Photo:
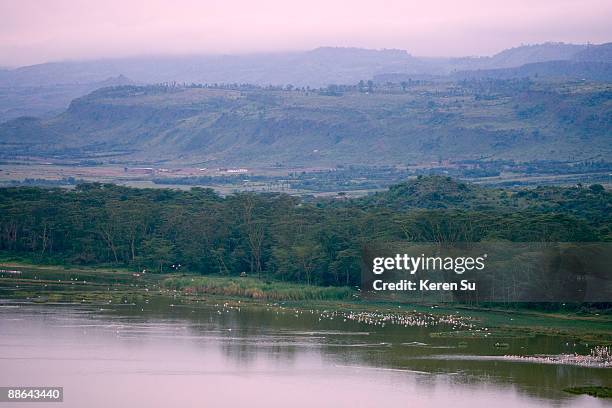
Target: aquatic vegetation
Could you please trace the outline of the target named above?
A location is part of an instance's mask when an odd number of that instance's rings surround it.
[[[506,349],[510,347],[510,344],[508,343],[496,342],[494,346],[494,347],[504,349]]]
[[[338,300],[353,298],[354,292],[350,287],[324,287],[309,285],[303,285],[281,282],[267,282],[262,280],[250,278],[231,278],[195,276],[193,277],[174,277],[166,279],[161,283],[163,287],[169,289],[180,290],[187,294],[207,294],[244,297],[255,299],[280,301],[321,300]]]
[[[586,386],[582,387],[573,387],[564,389],[564,391],[572,394],[581,395],[585,394],[590,396],[602,398],[612,398],[612,387],[598,386]]]
[[[430,337],[437,338],[505,338],[525,338],[534,337],[536,333],[531,333],[521,330],[490,329],[488,328],[477,329],[472,327],[467,330],[463,330],[447,332],[440,332],[430,333]],[[508,343],[496,343],[502,345]]]

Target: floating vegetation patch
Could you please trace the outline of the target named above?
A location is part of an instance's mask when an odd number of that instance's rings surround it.
[[[491,330],[487,328],[479,329],[469,328],[466,330],[430,333],[430,337],[437,338],[462,338],[460,339],[475,338],[481,339],[488,338],[527,338],[534,337],[535,333],[530,333],[523,331],[499,329]],[[508,344],[506,343],[498,343],[501,344]]]
[[[593,397],[604,398],[612,398],[612,387],[598,386],[585,386],[583,387],[573,387],[564,389],[565,392],[578,395],[588,395]]]
[[[504,349],[506,349],[510,347],[509,343],[496,342],[494,346],[497,348]]]

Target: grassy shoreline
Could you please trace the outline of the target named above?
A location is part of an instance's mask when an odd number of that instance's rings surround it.
[[[22,295],[43,303],[48,300],[65,301],[78,298],[80,302],[96,302],[109,297],[109,292],[116,298],[128,296],[142,297],[157,294],[178,297],[186,302],[222,302],[258,305],[272,304],[299,309],[315,308],[338,311],[345,311],[393,313],[425,313],[435,315],[453,315],[472,320],[477,327],[486,327],[502,336],[541,335],[560,336],[590,345],[612,345],[612,315],[608,313],[579,314],[572,312],[565,313],[478,307],[452,304],[411,304],[363,299],[356,290],[346,287],[321,287],[274,281],[268,282],[254,278],[207,276],[184,274],[142,274],[119,268],[101,268],[61,267],[0,260],[0,270],[19,270],[20,274],[0,273],[0,288],[18,286]],[[438,336],[446,335],[442,331]],[[461,333],[452,333],[456,337]]]
[[[274,281],[264,281],[256,278],[242,277],[200,276],[183,276],[181,277],[170,277],[162,280],[162,286],[169,289],[180,290],[190,294],[210,294],[234,297],[244,297],[258,300],[277,301],[333,300],[348,300],[356,297],[356,291],[349,287],[324,287]]]

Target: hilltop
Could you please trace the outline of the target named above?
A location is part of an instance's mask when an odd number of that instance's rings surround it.
[[[464,79],[469,78],[494,78],[499,79],[522,78],[528,77],[532,78],[588,80],[607,82],[612,82],[612,43],[598,45],[578,46],[566,44],[556,44],[522,47],[505,51],[493,57],[501,59],[495,66],[489,67],[485,66],[478,69],[459,71],[453,74],[454,78]],[[514,62],[504,67],[503,60],[508,59]],[[523,63],[517,64],[520,60]]]

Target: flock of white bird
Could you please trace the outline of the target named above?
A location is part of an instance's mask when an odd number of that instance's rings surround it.
[[[397,312],[365,311],[360,312],[348,311],[323,311],[320,315],[324,318],[332,319],[336,318],[353,321],[370,325],[383,327],[389,324],[407,327],[431,327],[439,325],[448,325],[453,327],[453,329],[466,328],[474,327],[468,318],[458,315],[441,314],[437,315],[413,311],[411,312]]]
[[[548,355],[521,356],[515,355],[508,355],[504,356],[504,359],[519,361],[524,361],[548,364],[556,364],[573,365],[585,367],[589,367],[612,368],[612,347],[596,346],[591,350],[589,355],[570,354]]]

